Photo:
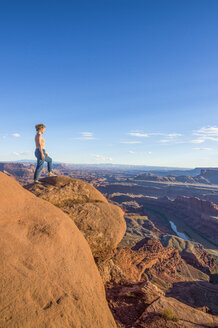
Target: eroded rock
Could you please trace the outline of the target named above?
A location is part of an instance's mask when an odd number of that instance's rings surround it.
[[[107,199],[93,186],[86,182],[68,177],[63,176],[51,177],[41,179],[42,185],[31,184],[24,187],[37,196],[50,202],[61,209],[70,216],[80,230],[82,231],[90,246],[94,257],[98,257],[105,258],[110,251],[116,248],[126,231],[126,224],[123,215],[125,214],[118,206],[108,203]]]
[[[73,221],[63,211],[46,201],[37,197],[25,189],[12,178],[0,172],[0,232],[1,236],[0,243],[0,265],[1,269],[0,292],[0,327],[9,328],[30,328],[34,327],[41,328],[64,328],[81,327],[85,328],[96,327],[100,328],[105,327],[113,328],[117,327],[105,297],[105,289],[88,243]]]

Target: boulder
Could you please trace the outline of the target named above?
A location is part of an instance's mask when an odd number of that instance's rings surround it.
[[[81,327],[86,328],[94,327],[99,328],[106,327],[113,328],[117,327],[106,300],[104,286],[89,246],[83,235],[72,220],[61,210],[50,203],[37,197],[32,193],[25,189],[13,179],[0,171],[0,236],[0,264],[1,270],[0,291],[0,327],[9,328],[53,328]]]
[[[126,225],[123,211],[117,206],[108,202],[106,198],[94,187],[89,183],[73,178],[62,176],[55,177],[49,177],[41,179],[42,184],[29,184],[24,187],[37,196],[48,201],[61,209],[70,216],[77,226],[83,233],[90,246],[94,257],[97,258],[105,258],[118,244],[124,236],[126,229]]]
[[[188,328],[207,327],[217,327],[218,323],[218,317],[214,316],[184,304],[173,298],[162,296],[159,298],[146,308],[146,311],[142,314],[140,318],[137,322],[138,325],[142,324],[142,327],[167,327],[166,322],[172,324],[168,327],[179,327],[183,328],[184,327]],[[170,319],[165,321],[165,326],[162,326],[156,319],[156,326],[150,325],[152,317],[154,322],[155,315],[162,317],[162,314],[167,310],[171,310],[174,314],[178,321],[177,320],[174,324],[174,320]],[[149,325],[147,326],[146,324],[149,320]]]

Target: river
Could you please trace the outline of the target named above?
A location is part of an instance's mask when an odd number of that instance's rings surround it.
[[[176,225],[175,226],[174,222],[170,221],[169,220],[171,227],[176,234],[181,238],[185,240],[189,240],[189,238],[184,233],[178,232]]]

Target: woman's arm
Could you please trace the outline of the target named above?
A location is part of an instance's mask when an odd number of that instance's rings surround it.
[[[42,159],[44,159],[44,155],[45,156],[43,152],[42,145],[42,138],[41,134],[37,136],[39,147],[39,151],[40,149]]]

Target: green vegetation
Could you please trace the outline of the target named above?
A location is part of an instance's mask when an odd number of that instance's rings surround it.
[[[135,294],[131,293],[132,292],[127,292],[125,295],[129,297],[135,297]]]
[[[161,313],[161,316],[166,320],[168,320],[177,321],[175,322],[179,321],[179,317],[175,314],[173,310],[169,308],[164,309]]]

